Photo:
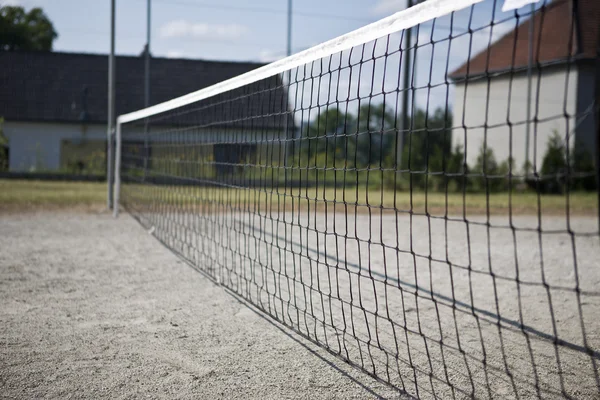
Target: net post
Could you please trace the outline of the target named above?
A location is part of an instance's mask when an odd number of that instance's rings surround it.
[[[121,149],[122,145],[121,134],[121,124],[117,118],[115,141],[115,159],[114,178],[113,205],[113,215],[115,218],[118,217],[119,211],[119,201],[121,185]]]
[[[107,159],[106,157],[107,165],[106,173],[107,191],[107,209],[109,210],[114,207],[113,201],[114,197],[114,186],[113,188],[114,180],[114,128],[109,124],[107,135]]]
[[[113,150],[114,134],[114,124],[115,106],[114,102],[115,94],[115,0],[111,0],[111,20],[110,53],[108,59],[108,84],[107,137],[107,169],[106,173],[107,185],[107,208],[110,210],[114,205],[112,202],[114,196],[113,189],[114,175],[113,162],[114,154]]]

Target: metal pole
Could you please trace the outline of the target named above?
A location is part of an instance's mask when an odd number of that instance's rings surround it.
[[[149,107],[150,103],[150,54],[151,32],[151,0],[147,0],[147,41],[145,51],[145,103],[144,101],[145,107]]]
[[[292,50],[291,44],[292,28],[292,0],[288,0],[288,4],[287,27],[287,50],[286,55],[290,57]]]
[[[403,67],[402,106],[401,116],[402,122],[402,130],[399,135],[399,141],[397,151],[398,152],[397,159],[398,164],[397,169],[402,169],[402,160],[404,144],[404,135],[410,128],[410,122],[408,114],[409,98],[410,93],[409,92],[411,65],[411,52],[410,48],[412,41],[412,31],[409,27],[405,32],[405,36],[406,36],[404,53],[403,57],[404,69]],[[413,0],[408,0],[407,7],[411,8],[413,4]]]
[[[534,26],[535,6],[532,2],[531,7],[531,12],[529,28],[528,49],[528,67],[527,72],[528,76],[527,99],[526,117],[527,121],[526,123],[525,148],[525,172],[526,178],[529,174],[530,165],[529,156],[530,139],[531,113],[532,71],[533,57]]]
[[[144,81],[145,88],[144,107],[150,107],[150,59],[151,37],[151,0],[147,0],[147,40],[145,48],[145,83]],[[143,179],[146,181],[149,161],[149,138],[148,131],[149,129],[148,118],[145,118],[144,127],[144,172]],[[117,170],[117,175],[120,173]],[[120,185],[116,186],[120,188]]]
[[[121,168],[120,166],[121,162],[121,125],[117,123],[116,130],[116,151],[115,162],[116,166],[115,183],[114,199],[113,216],[116,218],[119,212],[119,200],[120,194],[121,178],[120,174]]]
[[[113,208],[113,184],[114,176],[113,153],[114,114],[115,114],[114,102],[115,90],[115,0],[111,0],[111,25],[110,48],[108,71],[108,109],[107,132],[107,183],[108,189],[107,196],[107,206],[109,209]]]

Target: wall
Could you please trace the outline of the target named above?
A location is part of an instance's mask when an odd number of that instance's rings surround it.
[[[468,164],[473,167],[486,137],[488,148],[492,148],[497,161],[501,162],[512,156],[516,170],[521,171],[526,160],[527,122],[527,93],[528,81],[526,72],[510,77],[509,73],[495,77],[469,81],[467,85],[460,83],[456,85],[453,106],[453,128],[452,136],[453,146],[458,145],[465,151]],[[538,123],[530,122],[529,149],[529,161],[540,169],[547,143],[555,130],[564,138],[567,131],[573,131],[577,104],[577,91],[578,73],[575,66],[571,66],[569,74],[564,66],[543,68],[540,80],[534,69],[532,83],[531,120],[537,119]]]
[[[37,123],[5,121],[4,132],[9,141],[10,154],[9,165],[9,171],[15,171],[56,170],[61,168],[61,146],[61,142],[66,139],[71,140],[85,138],[91,141],[106,140],[106,125],[88,125],[84,136],[82,125],[76,124],[44,123]],[[259,153],[267,154],[267,147],[269,147],[268,156],[264,155],[262,164],[268,162],[274,162],[280,158],[283,150],[276,139],[280,132],[272,130],[253,134],[250,138],[244,140],[241,133],[236,131],[220,131],[217,139],[214,134],[205,134],[201,132],[194,135],[190,134],[188,140],[198,144],[204,141],[208,143],[219,142],[228,142],[232,143],[248,141],[263,142],[259,149]],[[180,148],[185,144],[184,132],[178,135],[172,135],[173,131],[164,135],[157,135],[151,136],[151,142],[165,140],[172,141],[167,145],[161,144],[154,149],[154,157],[159,157],[162,152],[170,155],[171,149]],[[143,143],[144,137],[142,126],[135,126],[123,131],[124,139]],[[170,131],[167,127],[164,131]]]
[[[148,138],[149,155],[148,164],[155,174],[178,175],[194,174],[208,177],[213,175],[217,169],[229,170],[235,164],[240,164],[234,169],[239,169],[243,163],[246,169],[261,166],[272,166],[282,164],[285,158],[286,142],[278,139],[282,134],[280,130],[262,129],[248,129],[244,130],[218,127],[207,128],[163,126],[150,126]],[[144,156],[145,152],[144,145],[146,138],[142,124],[131,123],[122,126],[122,135],[124,142],[122,166],[141,173],[145,161]]]
[[[106,125],[88,125],[84,137],[82,126],[78,124],[50,123],[37,123],[5,121],[4,126],[4,132],[9,141],[10,154],[9,163],[9,171],[56,170],[60,168],[61,156],[60,152],[62,139],[78,139],[85,138],[92,140],[106,140]]]

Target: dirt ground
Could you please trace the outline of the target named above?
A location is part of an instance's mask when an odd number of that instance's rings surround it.
[[[597,399],[599,394],[600,284],[598,227],[596,218],[553,216],[494,216],[488,220],[484,216],[436,218],[420,215],[321,213],[317,210],[259,212],[253,209],[223,207],[192,214],[159,202],[146,205],[144,195],[135,190],[128,199],[129,209],[147,230],[196,266],[261,309],[341,355],[409,393],[424,399],[435,398],[570,398]]]
[[[360,398],[408,398],[346,364],[320,348],[274,323],[191,268],[164,247],[129,216],[123,215],[116,221],[106,213],[63,212],[0,214],[0,386],[0,398]]]

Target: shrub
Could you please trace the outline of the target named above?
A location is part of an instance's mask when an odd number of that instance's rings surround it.
[[[527,182],[528,186],[542,193],[552,193],[556,194],[563,193],[568,189],[573,190],[595,190],[597,186],[594,162],[591,153],[584,148],[580,147],[572,151],[567,160],[567,151],[561,135],[555,130],[547,144],[546,151],[544,155],[540,172],[540,176],[527,178]]]
[[[529,185],[542,193],[563,193],[566,186],[566,179],[568,172],[566,156],[566,152],[561,137],[557,131],[554,131],[547,144],[545,155],[544,155],[540,172],[541,176],[536,180],[529,179]]]
[[[498,163],[492,149],[484,146],[482,146],[474,167],[473,172],[480,175],[475,177],[472,181],[472,189],[478,191],[485,191],[496,192],[510,189],[509,188],[509,174],[513,166],[513,160],[510,158],[500,163]]]
[[[597,187],[597,179],[595,171],[593,158],[589,151],[582,148],[572,152],[571,160],[573,165],[571,173],[571,188],[575,190],[595,191]]]

